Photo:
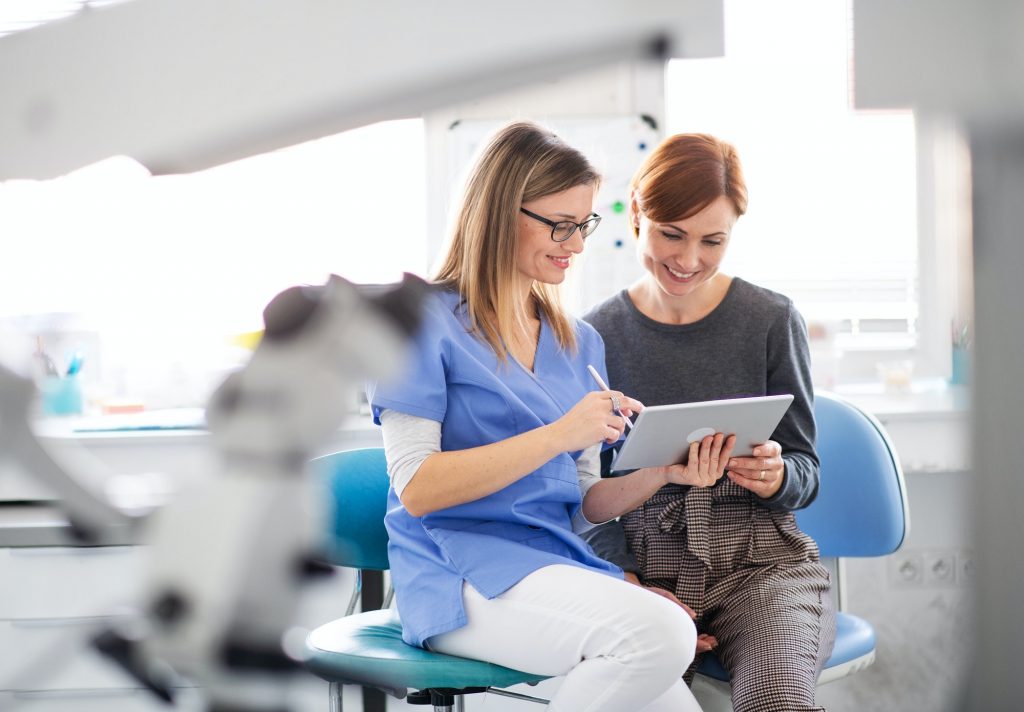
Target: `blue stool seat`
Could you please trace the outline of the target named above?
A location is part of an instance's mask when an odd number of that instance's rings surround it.
[[[873,661],[876,642],[874,630],[871,625],[862,619],[846,613],[838,612],[836,637],[834,649],[821,674],[820,683],[843,676],[868,665]],[[697,671],[703,675],[727,683],[731,679],[714,653],[707,653]]]
[[[445,655],[408,645],[403,641],[401,624],[397,611],[385,609],[345,616],[317,627],[306,637],[303,663],[308,670],[330,683],[330,710],[342,710],[342,686],[351,684],[380,689],[402,699],[412,690],[427,695],[435,710],[451,709],[452,702],[466,693],[541,681],[547,677],[521,672],[486,662]],[[326,485],[325,499],[332,504],[331,526],[324,547],[332,564],[356,569],[382,571],[388,569],[388,536],[384,521],[389,483],[383,448],[369,448],[332,453],[311,463]]]
[[[438,688],[505,687],[516,684],[542,681],[547,677],[520,672],[490,663],[441,654],[408,645],[403,641],[401,624],[396,611],[385,609],[340,618],[318,627],[309,634],[306,641],[306,668],[327,681],[376,687],[402,693],[406,688],[418,690]]]

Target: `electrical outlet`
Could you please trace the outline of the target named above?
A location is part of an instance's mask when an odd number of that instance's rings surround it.
[[[950,551],[929,551],[923,553],[924,567],[924,586],[950,586],[955,584],[957,580],[958,563],[956,555]]]
[[[956,558],[957,574],[957,578],[960,583],[967,585],[972,585],[975,580],[975,564],[973,551],[967,550],[958,552]]]
[[[918,587],[923,585],[925,578],[925,567],[924,556],[917,552],[898,552],[889,559],[889,580],[891,585],[895,587]]]

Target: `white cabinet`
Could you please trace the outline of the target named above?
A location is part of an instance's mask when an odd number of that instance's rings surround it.
[[[896,448],[901,463],[906,474],[957,472],[967,472],[971,470],[969,394],[963,386],[952,387],[926,382],[919,391],[903,393],[886,393],[879,388],[873,389],[849,387],[838,392],[864,410],[875,415],[887,431]]]
[[[883,416],[879,418],[894,443],[905,473],[969,472],[972,468],[970,453],[970,430],[966,412],[938,414],[924,414],[916,416]]]
[[[98,547],[32,547],[0,549],[0,581],[9,582],[0,589],[0,619],[7,620],[83,618],[110,614],[113,606],[131,601],[137,593],[144,553],[139,547],[119,546]]]
[[[125,688],[109,688],[107,689],[63,690],[0,691],[0,710],[15,712],[168,712],[170,708],[145,690]]]
[[[148,711],[138,683],[90,647],[90,640],[119,608],[133,599],[141,581],[142,552],[139,547],[114,546],[89,548],[53,547],[0,548],[0,690],[0,709],[33,711],[102,709],[111,712]]]
[[[5,533],[7,548],[0,547],[0,712],[145,712],[169,709],[125,673],[91,648],[88,640],[104,626],[107,617],[128,606],[138,605],[146,570],[148,549],[143,546],[108,546],[88,548],[49,546],[66,540],[58,531],[61,518],[58,513],[15,509],[0,518],[0,524],[12,528]],[[208,433],[50,433],[45,443],[55,454],[73,464],[78,456],[96,461],[98,470],[114,474],[162,473],[180,484],[214,473],[219,464]],[[350,571],[310,587],[296,603],[296,625],[311,627],[343,615],[354,581]],[[320,451],[380,446],[380,432],[364,415],[354,424],[341,428]],[[7,488],[0,490],[0,499],[30,500],[51,498],[45,487],[21,474],[24,486],[7,482],[8,471],[0,471]],[[301,709],[327,709],[327,685],[310,676],[296,685]],[[174,709],[203,709],[196,690],[182,690],[183,703]]]
[[[60,547],[0,548],[0,712],[166,712],[168,708],[126,673],[92,648],[89,640],[114,616],[139,603],[149,551],[145,546],[110,546],[88,548]],[[356,580],[352,571],[340,570],[336,576],[308,585],[296,601],[295,625],[309,629],[343,614]],[[294,679],[292,693],[300,709],[327,710],[327,684],[302,674]],[[176,710],[199,710],[204,707],[196,689],[180,689]],[[346,694],[356,706],[359,694],[355,688]]]

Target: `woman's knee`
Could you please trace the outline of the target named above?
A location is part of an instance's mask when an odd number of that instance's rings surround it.
[[[634,642],[639,649],[650,656],[664,661],[666,666],[678,669],[679,676],[683,673],[695,656],[697,633],[694,623],[683,609],[660,597],[653,596],[647,605],[633,609],[636,617]]]

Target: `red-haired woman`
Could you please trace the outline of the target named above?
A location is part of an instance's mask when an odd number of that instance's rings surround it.
[[[747,191],[734,147],[704,134],[679,134],[662,142],[638,169],[631,183],[630,217],[637,240],[637,254],[647,273],[637,282],[606,301],[584,316],[604,337],[610,386],[650,405],[787,393],[796,397],[771,440],[756,448],[752,457],[728,457],[726,474],[715,480],[691,478],[688,484],[668,484],[623,519],[592,530],[587,537],[598,555],[619,564],[644,586],[667,591],[696,611],[699,630],[717,640],[716,653],[731,675],[733,704],[737,712],[815,711],[815,681],[833,646],[835,627],[828,572],[819,562],[817,544],[797,527],[792,511],[807,506],[816,496],[819,474],[806,327],[789,298],[719,271],[735,222],[747,209]],[[701,443],[701,456],[713,458],[725,449],[720,434]],[[698,659],[687,673],[690,681]]]

